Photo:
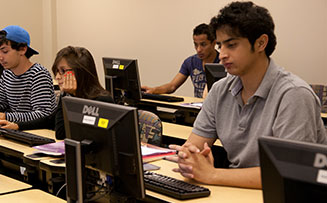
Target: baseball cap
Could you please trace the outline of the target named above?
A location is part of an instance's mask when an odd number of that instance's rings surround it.
[[[31,51],[33,55],[35,54],[39,54],[38,52],[30,47],[30,37],[27,31],[21,27],[16,25],[12,25],[5,27],[3,30],[7,33],[6,35],[6,39],[17,42],[18,43],[26,43],[28,47]]]

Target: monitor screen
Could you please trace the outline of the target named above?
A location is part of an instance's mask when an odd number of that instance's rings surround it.
[[[259,140],[259,148],[261,173],[264,203],[287,203],[322,202],[326,202],[327,196],[327,145],[311,143],[289,140],[271,137],[261,137]]]
[[[130,102],[137,101],[141,99],[141,91],[139,75],[138,68],[137,59],[125,59],[115,58],[103,57],[103,62],[105,78],[106,88],[108,90],[112,93],[112,97],[114,98],[115,103],[121,104],[125,102]]]
[[[112,182],[112,191],[121,195],[134,198],[141,199],[145,197],[145,192],[143,180],[143,165],[140,144],[138,125],[138,117],[137,108],[120,105],[72,97],[63,97],[63,108],[66,133],[66,138],[65,142],[66,150],[67,196],[71,195],[74,200],[77,196],[75,188],[82,184],[77,181],[81,181],[83,186],[86,182],[77,179],[85,179],[85,166],[99,171],[103,174],[111,176]],[[70,158],[76,154],[76,150],[71,150],[71,143],[81,143],[77,158]],[[83,164],[74,163],[75,159]],[[75,174],[84,174],[76,178]],[[83,200],[87,195],[83,194]]]
[[[227,73],[223,65],[218,63],[206,63],[205,66],[205,71],[207,83],[208,92],[209,91],[214,83],[215,82],[225,77],[226,77]]]

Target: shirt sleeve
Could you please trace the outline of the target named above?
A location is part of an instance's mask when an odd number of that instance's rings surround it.
[[[3,73],[0,78],[0,112],[2,112],[6,110],[7,108],[8,110],[9,104],[8,106],[8,101],[7,101],[5,92],[3,80]]]
[[[217,95],[217,91],[213,90],[214,91],[209,91],[209,92],[206,98],[203,103],[202,107],[194,123],[193,129],[192,132],[202,137],[209,138],[217,139],[218,137],[216,129],[216,124],[215,120]]]
[[[25,130],[42,129],[47,129],[54,130],[55,118],[55,113],[54,111],[51,115],[34,120],[29,121],[25,122],[18,122],[17,125],[19,126],[19,130]]]
[[[32,81],[30,101],[32,110],[25,112],[6,112],[6,120],[13,122],[24,122],[33,120],[48,116],[55,110],[56,106],[54,90],[52,78],[50,74],[46,71],[41,71],[37,74],[36,74]]]
[[[281,101],[273,126],[273,136],[281,138],[303,141],[312,142],[326,143],[326,134],[321,117],[320,112],[320,108],[317,108],[317,105],[320,106],[319,101],[315,97],[311,91],[306,88],[302,87],[296,87],[287,91],[284,95]]]
[[[189,58],[185,59],[179,71],[179,73],[184,74],[182,75],[188,76],[192,73],[190,73],[191,61],[191,57],[187,57]]]

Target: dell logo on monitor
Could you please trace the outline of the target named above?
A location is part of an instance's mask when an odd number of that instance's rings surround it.
[[[313,166],[317,168],[322,168],[327,167],[327,156],[325,154],[317,153],[316,152],[315,161],[314,159],[314,164]]]
[[[83,112],[81,113],[95,116],[99,116],[99,112],[98,114],[99,108],[97,107],[84,105],[83,110]]]

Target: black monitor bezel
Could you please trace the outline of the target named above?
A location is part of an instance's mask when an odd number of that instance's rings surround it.
[[[205,63],[205,66],[204,64],[206,78],[208,91],[209,92],[213,84],[217,81],[227,76],[227,73],[224,67],[224,65],[217,63]]]
[[[326,170],[326,167],[321,169],[314,167],[314,162],[316,153],[321,153],[327,155],[327,146],[322,144],[313,143],[270,137],[260,137],[258,140],[259,148],[260,166],[264,203],[279,203],[286,202],[290,203],[301,202],[313,202],[325,199],[325,195],[322,197],[322,191],[327,191],[327,184],[317,182],[318,170]]]
[[[115,103],[121,103],[119,104],[128,103],[132,103],[138,101],[142,98],[141,91],[141,87],[139,71],[137,59],[132,59],[112,57],[102,57],[105,79],[106,89],[111,92],[112,96],[114,99]],[[124,65],[124,69],[119,69],[113,68],[113,65],[120,65]]]
[[[121,194],[128,193],[137,199],[141,199],[145,198],[145,189],[143,179],[143,163],[140,144],[140,139],[138,125],[138,116],[137,109],[133,107],[79,98],[73,97],[64,97],[62,100],[66,134],[67,139],[70,139],[78,142],[93,141],[91,147],[84,150],[85,155],[81,155],[86,165],[93,169],[109,175],[113,177],[114,192]],[[98,116],[90,115],[97,118],[96,119],[95,123],[98,123],[99,119],[102,118],[109,119],[109,125],[105,128],[86,124],[81,120],[86,114],[88,117],[91,112],[82,112],[82,105],[86,105],[99,108]],[[120,129],[131,132],[130,134],[118,135],[117,134]],[[105,157],[99,154],[100,150],[104,150],[108,155]],[[132,119],[133,121],[124,124],[124,120],[129,115],[128,119]],[[78,129],[71,129],[78,126],[84,126],[79,132]],[[110,138],[100,138],[104,135],[112,136]],[[97,133],[90,134],[89,135],[87,129]],[[134,182],[129,182],[131,175]],[[100,148],[107,145],[108,149]],[[114,119],[112,118],[118,115],[121,116]],[[137,185],[137,187],[130,187],[133,185]],[[102,112],[103,108],[107,110]],[[79,184],[73,183],[72,185],[77,185]],[[106,143],[98,143],[102,141]],[[111,166],[107,166],[110,162]],[[78,171],[86,171],[82,169]],[[107,111],[111,111],[112,115],[109,114],[111,113]],[[98,130],[93,130],[98,127]],[[76,111],[80,112],[82,113],[76,113]],[[76,169],[76,165],[73,165]]]

